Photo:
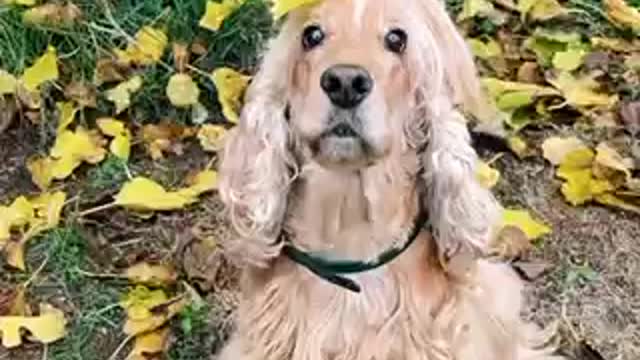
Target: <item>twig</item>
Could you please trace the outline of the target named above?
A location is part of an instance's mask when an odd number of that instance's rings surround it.
[[[130,335],[122,341],[120,345],[116,348],[112,354],[108,359],[109,360],[115,360],[120,352],[124,349],[124,347],[135,337],[132,335]]]
[[[80,274],[84,276],[95,278],[112,279],[123,279],[127,278],[123,275],[119,274],[98,274],[85,271],[79,268],[78,267],[77,272]]]
[[[42,271],[45,267],[49,260],[49,256],[48,254],[41,264],[36,270],[23,285],[26,290],[28,287]]]
[[[113,203],[109,203],[92,208],[85,210],[78,214],[77,215],[76,217],[85,217],[92,214],[103,211],[113,208],[117,206],[117,202],[111,202]]]

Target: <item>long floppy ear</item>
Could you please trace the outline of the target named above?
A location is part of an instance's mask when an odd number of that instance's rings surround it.
[[[455,105],[460,107],[466,114],[471,116],[478,124],[478,129],[496,135],[503,135],[503,126],[497,110],[493,104],[488,98],[480,82],[472,53],[468,45],[447,12],[443,0],[421,0],[426,21],[437,47],[447,88]]]
[[[441,255],[445,259],[450,259],[461,251],[468,250],[475,254],[486,252],[492,235],[492,231],[497,224],[500,207],[490,191],[482,187],[476,179],[477,154],[470,144],[470,137],[463,115],[453,107],[448,98],[441,98],[434,101],[441,103],[434,105],[439,111],[433,115],[429,122],[429,143],[422,160],[425,171],[425,183],[427,187],[427,204],[435,238]]]
[[[287,69],[290,69],[294,51],[289,26],[285,24],[279,35],[271,43],[264,57],[260,68],[249,87],[245,97],[246,101],[240,116],[239,124],[228,134],[220,166],[220,194],[229,214],[232,225],[240,238],[222,245],[231,257],[256,266],[264,266],[268,260],[278,255],[280,250],[277,238],[286,209],[288,188],[292,178],[291,169],[295,167],[295,161],[289,150],[290,133],[285,115],[288,79]]]

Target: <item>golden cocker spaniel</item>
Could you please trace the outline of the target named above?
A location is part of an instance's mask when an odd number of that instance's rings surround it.
[[[542,332],[521,320],[521,282],[509,266],[483,259],[501,210],[490,192],[479,185],[475,178],[476,153],[471,146],[464,113],[480,117],[488,115],[471,55],[440,0],[326,0],[291,12],[263,58],[261,68],[248,89],[239,125],[228,136],[220,169],[220,192],[238,237],[224,245],[230,257],[238,261],[243,270],[241,299],[233,335],[219,357],[224,360],[556,360]]]

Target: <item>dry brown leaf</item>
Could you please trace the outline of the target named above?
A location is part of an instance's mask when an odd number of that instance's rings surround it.
[[[118,63],[112,58],[102,58],[97,60],[96,64],[96,68],[93,81],[96,86],[99,86],[105,83],[116,82],[122,82],[125,78],[126,71],[125,67]]]
[[[634,138],[640,131],[640,101],[622,102],[619,112],[620,112],[620,117],[624,123],[625,127],[631,134]]]
[[[48,3],[28,9],[23,14],[23,21],[28,24],[54,26],[71,26],[82,17],[82,10],[70,1],[65,4],[53,3]]]
[[[179,74],[185,72],[190,61],[190,55],[189,48],[187,44],[175,42],[172,46],[174,59],[174,63]]]
[[[97,104],[97,91],[95,87],[91,84],[85,82],[77,81],[73,81],[65,87],[64,92],[66,98],[74,101],[82,107],[96,108]]]
[[[490,249],[492,255],[504,260],[508,260],[515,259],[529,252],[533,247],[529,239],[523,230],[516,226],[509,225],[502,228],[496,238],[492,243]]]

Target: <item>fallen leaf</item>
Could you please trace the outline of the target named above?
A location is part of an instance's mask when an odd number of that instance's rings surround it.
[[[624,39],[618,38],[595,37],[591,37],[590,40],[591,44],[595,47],[614,51],[623,53],[634,52],[640,51],[640,41],[638,40],[628,41]]]
[[[301,7],[308,7],[313,6],[319,4],[322,0],[274,0],[272,10],[273,15],[275,19],[278,19],[290,12],[295,10]]]
[[[594,152],[588,148],[581,148],[566,154],[556,173],[558,177],[567,181],[561,186],[561,191],[567,201],[575,206],[580,205],[592,200],[596,196],[616,189],[609,181],[595,178],[592,171],[593,163],[595,156]]]
[[[489,189],[493,188],[496,185],[500,178],[500,172],[491,166],[487,163],[483,161],[479,161],[476,168],[476,179],[484,188]]]
[[[11,231],[13,229],[21,229],[30,223],[34,216],[34,210],[32,205],[25,196],[20,196],[13,201],[11,205],[7,206],[0,206],[0,247],[6,243],[6,241],[10,239]]]
[[[57,105],[59,116],[57,131],[58,135],[65,131],[69,125],[73,122],[76,114],[79,109],[75,106],[73,102],[58,102]]]
[[[185,74],[174,74],[169,80],[166,90],[166,94],[172,104],[177,107],[186,107],[197,104],[200,92],[200,91],[197,85],[189,75]]]
[[[619,112],[621,119],[625,126],[625,127],[631,134],[634,138],[640,131],[640,101],[633,101],[631,102],[625,102],[621,104]]]
[[[3,0],[3,3],[7,5],[16,5],[33,6],[37,4],[38,0]]]
[[[162,353],[165,349],[170,331],[170,327],[166,326],[153,331],[136,336],[133,347],[126,359],[129,360],[147,360],[151,356]]]
[[[206,124],[201,127],[198,132],[197,136],[199,140],[201,145],[205,151],[216,152],[220,150],[222,146],[223,138],[227,131],[225,127],[218,125]]]
[[[634,31],[640,33],[640,11],[630,6],[623,0],[604,0],[604,7],[611,22],[618,26],[625,28],[629,28]]]
[[[579,149],[588,149],[586,145],[579,139],[576,137],[573,136],[569,137],[551,137],[546,139],[541,146],[544,158],[554,165],[558,165],[562,163],[567,154]]]
[[[90,84],[83,82],[77,81],[73,81],[66,86],[64,90],[65,97],[74,101],[79,104],[80,107],[85,107],[96,108],[97,104],[97,99],[96,88]]]
[[[555,53],[568,50],[569,44],[581,44],[581,38],[580,34],[573,32],[552,31],[538,27],[530,37],[525,40],[523,44],[525,48],[530,50],[535,53],[538,61],[542,66],[550,66]]]
[[[194,199],[203,194],[217,189],[218,183],[218,173],[213,170],[204,170],[191,177],[188,180],[188,187],[181,189],[176,192],[181,195],[187,197],[194,198]]]
[[[29,221],[29,226],[19,240],[7,243],[5,250],[8,264],[16,268],[24,271],[26,269],[24,259],[24,248],[27,242],[37,235],[47,230],[57,227],[60,221],[61,214],[66,198],[66,193],[58,191],[54,193],[44,193],[30,200],[29,201],[35,215]]]
[[[207,1],[205,12],[199,23],[200,26],[209,30],[218,31],[225,19],[241,6],[244,0],[222,0],[221,2]]]
[[[524,158],[530,154],[529,148],[527,144],[521,137],[516,135],[512,136],[508,136],[507,141],[508,145],[512,152],[516,154],[520,158]]]
[[[484,17],[493,19],[500,18],[495,8],[491,2],[487,0],[464,0],[462,10],[458,17],[458,21],[462,21],[468,19],[476,17]]]
[[[65,130],[57,136],[55,143],[50,152],[50,157],[55,160],[53,170],[53,174],[54,178],[61,180],[67,177],[83,162],[87,162],[91,164],[97,164],[103,160],[106,152],[102,147],[102,139],[96,131],[89,131],[81,127],[77,127],[74,132],[69,130]]]
[[[172,47],[174,58],[174,63],[179,74],[180,73],[184,73],[186,70],[189,63],[190,54],[189,50],[189,46],[187,44],[175,42]]]
[[[96,122],[102,133],[113,138],[110,145],[110,151],[116,156],[121,159],[126,160],[129,158],[131,145],[131,132],[126,127],[123,122],[112,118],[101,118],[96,120]]]
[[[10,316],[0,317],[0,334],[2,334],[2,345],[6,348],[13,348],[22,344],[21,329],[25,329],[29,331],[33,339],[45,344],[49,344],[64,338],[66,322],[63,312],[49,305],[42,305],[40,315],[32,317],[14,316]]]
[[[517,81],[521,83],[530,83],[532,84],[541,83],[545,80],[540,74],[540,68],[536,62],[528,61],[522,63],[518,69],[517,76]]]
[[[34,92],[42,84],[49,81],[57,80],[59,76],[57,61],[57,52],[54,46],[48,46],[48,47],[45,53],[35,61],[33,65],[25,70],[21,78],[21,80],[25,88],[30,92]]]
[[[543,21],[568,14],[568,10],[561,5],[557,0],[519,0],[517,6],[523,20],[524,19],[529,18],[533,20]]]
[[[551,228],[544,224],[534,219],[527,210],[504,209],[502,221],[503,226],[513,226],[523,231],[526,236],[530,241],[538,238],[544,235],[551,233]]]
[[[494,39],[489,38],[485,40],[479,39],[468,39],[467,41],[473,54],[477,57],[485,60],[495,58],[503,55],[502,49],[499,43]]]
[[[625,158],[613,148],[605,142],[601,142],[596,148],[596,155],[594,161],[594,171],[597,176],[597,166],[622,173],[625,177],[625,179],[631,177],[631,171],[634,167],[633,159],[629,158]]]
[[[11,74],[1,69],[0,70],[0,96],[11,94],[15,94],[17,86],[17,79]]]
[[[509,260],[518,258],[529,251],[533,248],[531,242],[523,230],[517,226],[507,225],[502,228],[495,239],[492,242],[490,246],[490,252],[492,256],[495,256],[503,260]]]
[[[154,124],[145,125],[142,130],[142,138],[148,152],[155,161],[164,157],[163,152],[171,151],[177,154],[182,152],[182,147],[177,141],[193,136],[195,132],[194,129],[178,125],[173,122],[168,122],[166,121],[156,125]]]
[[[125,78],[124,74],[125,70],[123,67],[111,58],[101,58],[96,61],[96,68],[93,81],[96,86],[100,86],[104,83],[115,82],[119,82],[124,80]]]
[[[131,103],[131,95],[136,92],[141,88],[143,81],[141,76],[137,75],[126,81],[121,83],[112,89],[106,91],[106,98],[115,104],[116,108],[116,114],[120,113],[129,107]]]
[[[187,300],[183,297],[175,299],[168,299],[163,290],[150,290],[143,286],[137,286],[128,293],[120,303],[127,313],[127,319],[124,326],[124,332],[128,335],[134,336],[153,331],[163,326],[187,304]]]
[[[35,25],[60,26],[68,27],[72,25],[81,18],[82,12],[80,8],[71,2],[63,4],[55,3],[48,3],[28,9],[22,14],[22,18],[25,23]]]
[[[185,206],[195,202],[195,199],[180,194],[176,192],[169,192],[160,185],[149,179],[142,177],[136,177],[125,184],[117,195],[115,199],[116,204],[136,211],[153,211],[174,210],[184,208]]]
[[[144,262],[132,266],[127,269],[125,275],[131,282],[142,284],[147,284],[151,286],[160,286],[173,284],[177,279],[177,273],[173,268],[165,265],[154,265]]]
[[[601,106],[609,108],[614,106],[618,101],[618,97],[615,93],[613,96],[597,90],[602,86],[590,76],[585,76],[578,78],[567,72],[561,72],[556,78],[547,80],[556,88],[561,91],[567,102],[569,104],[577,108],[586,107]]]
[[[595,201],[601,204],[614,207],[635,213],[640,215],[640,199],[634,202],[627,201],[620,197],[610,193],[602,193],[594,196]]]
[[[572,49],[568,49],[565,51],[558,52],[553,55],[552,63],[554,67],[559,70],[566,71],[572,71],[578,69],[582,64],[584,60],[586,55],[588,54],[588,50],[581,48],[574,48]]]
[[[125,64],[152,65],[159,62],[166,48],[168,41],[167,35],[162,30],[154,28],[150,26],[144,26],[136,33],[134,41],[128,44],[127,48],[125,50],[115,49],[114,51],[119,61]]]
[[[222,107],[223,114],[228,121],[232,123],[237,123],[238,121],[241,104],[241,98],[251,78],[241,74],[232,69],[225,67],[214,70],[211,76],[214,83],[218,91],[218,99]]]

